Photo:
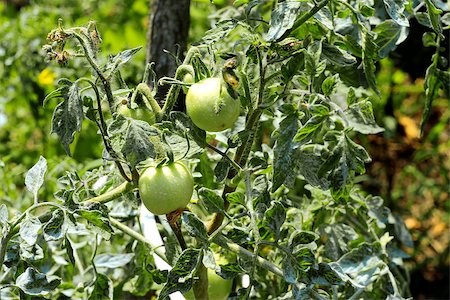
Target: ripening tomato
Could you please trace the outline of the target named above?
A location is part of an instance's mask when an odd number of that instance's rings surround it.
[[[226,86],[222,79],[218,78],[208,78],[192,85],[189,89],[186,98],[186,110],[193,123],[198,127],[204,130],[212,132],[218,132],[233,127],[233,126],[240,114],[240,104],[239,100],[234,99],[228,94]]]
[[[185,207],[189,202],[193,193],[194,181],[190,172],[182,162],[169,162],[169,163],[159,166],[147,168],[141,175],[138,182],[141,199],[146,208],[152,213],[156,215],[163,215]]]

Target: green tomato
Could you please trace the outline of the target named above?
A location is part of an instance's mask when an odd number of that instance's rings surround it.
[[[204,130],[212,132],[218,132],[233,127],[240,113],[240,105],[239,100],[235,100],[229,95],[225,86],[220,78],[208,78],[192,85],[189,90],[186,96],[186,110],[192,121],[196,126]]]
[[[171,162],[161,166],[147,168],[141,175],[138,182],[141,199],[146,208],[152,213],[156,215],[164,215],[176,210],[184,208],[189,202],[193,193],[194,181],[190,172],[184,164],[180,162]]]
[[[150,124],[151,125],[155,123],[155,115],[152,110],[151,110],[146,107],[139,107],[135,109],[131,109],[125,104],[120,104],[118,108],[118,113],[126,117],[132,118],[136,120],[141,120],[146,122]]]

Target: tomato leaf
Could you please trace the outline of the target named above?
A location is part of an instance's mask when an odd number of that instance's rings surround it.
[[[208,236],[206,230],[206,229],[202,221],[195,215],[189,212],[184,212],[182,218],[183,221],[186,229],[190,235],[196,238],[198,238],[205,244],[207,244],[208,240]]]
[[[185,114],[181,112],[173,111],[170,115],[171,120],[175,122],[176,129],[182,132],[187,132],[198,145],[199,147],[204,148],[206,145],[206,132],[194,125],[189,117]]]
[[[91,291],[88,299],[91,300],[108,300],[113,299],[113,295],[114,287],[112,280],[107,276],[106,275],[101,273],[97,273],[96,276],[93,290]]]
[[[16,280],[16,286],[20,288],[24,292],[29,295],[36,296],[42,296],[47,294],[52,291],[61,283],[61,279],[55,276],[48,276],[42,273],[31,267],[28,267],[25,272],[18,276]]]
[[[280,231],[281,227],[285,221],[286,217],[286,213],[285,208],[280,202],[274,202],[270,208],[265,212],[265,219],[268,225],[272,232],[275,236],[275,240],[278,240],[280,237]]]
[[[295,231],[291,236],[289,240],[289,247],[293,249],[294,248],[299,245],[302,245],[309,244],[315,241],[319,238],[318,235],[313,232],[300,230],[299,231]]]
[[[0,205],[0,228],[5,226],[8,222],[8,210],[5,204],[1,204],[3,205]]]
[[[53,211],[51,219],[43,226],[44,239],[47,241],[53,241],[61,239],[64,235],[65,233],[63,227],[65,220],[64,216],[64,212],[60,209],[56,209],[58,210]]]
[[[130,263],[134,257],[134,253],[121,253],[117,254],[105,253],[104,254],[100,254],[95,257],[94,262],[95,266],[98,268],[108,268],[113,269],[123,267]]]
[[[289,174],[293,171],[291,167],[293,162],[292,161],[292,154],[296,145],[294,138],[297,132],[298,128],[298,119],[297,114],[293,113],[287,116],[280,122],[280,126],[276,133],[278,137],[275,144],[274,149],[273,176],[273,182],[272,191],[277,190],[285,181]]]
[[[375,91],[378,96],[380,96],[380,92],[377,87],[375,75],[376,71],[375,65],[373,60],[378,54],[378,48],[375,42],[375,38],[372,32],[371,32],[366,29],[361,30],[362,42],[362,63],[364,71],[369,87],[374,91]]]
[[[439,35],[440,39],[445,39],[445,37],[442,33],[442,26],[440,20],[440,15],[442,12],[442,10],[438,9],[435,5],[432,0],[424,0],[426,6],[429,19],[429,20],[434,31]]]
[[[22,222],[19,231],[20,237],[29,245],[33,245],[36,243],[38,236],[40,229],[41,231],[42,225],[38,218],[30,215],[23,221]]]
[[[224,209],[224,201],[222,197],[220,196],[214,191],[210,189],[206,188],[201,188],[198,192],[198,194],[208,212],[211,213],[222,212]]]
[[[25,184],[28,190],[33,194],[35,201],[37,201],[38,194],[39,188],[43,185],[44,181],[44,176],[47,169],[47,162],[45,158],[41,156],[40,155],[39,161],[26,173],[25,180]]]
[[[185,249],[181,254],[173,268],[169,272],[166,284],[164,286],[160,292],[158,299],[164,299],[174,292],[179,291],[182,293],[189,291],[192,287],[194,279],[193,278],[194,273],[200,261],[202,256],[201,254],[202,250],[200,249]]]
[[[104,239],[109,240],[114,231],[109,221],[108,215],[106,211],[106,207],[99,204],[95,204],[88,207],[85,206],[75,210],[74,213],[78,214],[83,218],[87,220],[92,226],[93,230],[97,231]]]
[[[382,58],[386,57],[401,43],[407,38],[407,33],[405,27],[403,27],[391,20],[387,20],[375,26],[374,32],[377,34],[375,42],[379,48],[378,53],[379,57]]]
[[[384,267],[383,261],[378,257],[378,253],[374,247],[366,243],[365,243],[343,255],[338,261],[330,263],[329,265],[343,281],[347,281],[357,288],[363,288],[371,283],[373,279],[373,275],[381,271]]]
[[[75,132],[80,132],[84,116],[83,111],[83,104],[78,83],[74,82],[69,85],[65,85],[59,89],[64,100],[57,105],[54,111],[52,121],[52,128],[51,133],[56,133],[66,152],[70,156],[71,154],[69,146],[73,141]]]
[[[352,129],[361,133],[366,134],[376,134],[384,131],[384,129],[377,125],[374,117],[372,108],[372,104],[367,98],[358,102],[351,104],[344,112],[347,120]]]
[[[219,271],[215,272],[224,279],[232,279],[241,274],[245,273],[245,270],[237,263],[229,263],[222,265],[218,265],[218,267]]]
[[[309,6],[299,1],[283,1],[285,2],[280,2],[272,12],[270,23],[270,27],[265,38],[268,41],[276,41],[284,35],[286,31],[292,28],[296,20],[297,16]]]
[[[407,18],[404,13],[405,7],[405,6],[409,4],[407,0],[383,0],[386,10],[389,15],[398,25],[402,26],[409,27],[409,22]]]
[[[318,284],[322,286],[329,286],[342,285],[345,283],[344,282],[339,276],[328,264],[324,263],[319,263],[317,268],[311,268],[308,270],[308,274],[307,276],[310,284]]]
[[[159,135],[158,130],[144,121],[129,119],[117,114],[114,120],[108,127],[108,132],[110,133],[111,145],[114,151],[122,154],[132,167],[134,167],[139,163],[149,158],[155,158],[157,154],[154,146],[149,137]]]

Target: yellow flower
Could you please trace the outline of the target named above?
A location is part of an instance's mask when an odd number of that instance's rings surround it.
[[[38,76],[38,83],[43,86],[47,86],[52,85],[55,79],[56,75],[50,69],[46,68],[40,72]]]

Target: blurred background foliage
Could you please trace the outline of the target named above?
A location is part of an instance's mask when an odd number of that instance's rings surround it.
[[[102,164],[101,142],[95,126],[86,120],[83,124],[85,130],[82,138],[76,137],[72,147],[73,157],[67,157],[56,136],[50,135],[52,111],[56,104],[53,100],[43,106],[44,97],[57,86],[56,78],[66,77],[70,79],[75,71],[88,73],[88,69],[78,60],[70,60],[69,67],[62,68],[46,62],[40,48],[46,43],[47,32],[56,27],[59,17],[67,27],[85,24],[90,20],[95,20],[103,40],[102,51],[104,56],[126,49],[145,45],[145,35],[148,19],[148,0],[113,0],[97,1],[65,0],[3,1],[0,5],[0,200],[20,210],[30,205],[32,199],[24,191],[24,174],[42,155],[48,160],[49,172],[41,197],[50,199],[56,189],[56,179],[64,174],[66,170],[78,170],[80,175],[92,168]],[[421,116],[424,105],[424,76],[431,59],[431,52],[426,48],[411,48],[421,37],[420,24],[411,23],[410,35],[403,45],[389,58],[382,61],[378,68],[378,84],[383,97],[372,99],[377,121],[386,129],[385,133],[360,138],[374,161],[367,165],[367,174],[361,177],[361,185],[368,191],[382,196],[393,211],[402,217],[411,231],[415,245],[409,260],[412,272],[411,289],[416,299],[440,298],[448,292],[449,273],[450,165],[450,115],[448,95],[443,95],[434,102],[432,113],[422,138],[419,129]],[[210,27],[213,19],[220,18],[220,10],[228,1],[191,0],[191,24],[189,42],[196,42]],[[133,87],[142,79],[145,51],[141,50],[122,75],[129,86]]]

